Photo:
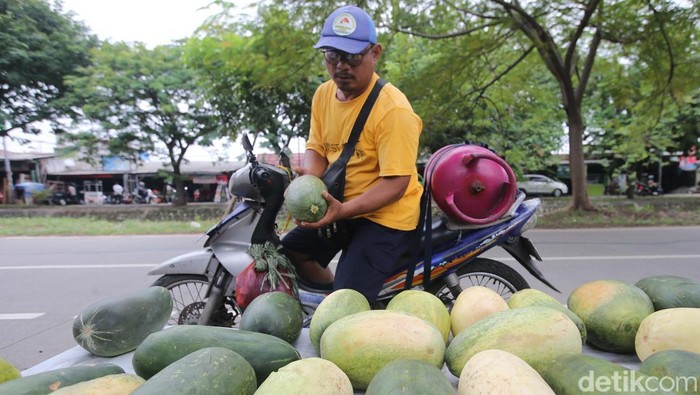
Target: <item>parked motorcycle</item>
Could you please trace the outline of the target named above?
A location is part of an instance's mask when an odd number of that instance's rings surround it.
[[[648,176],[646,182],[636,181],[635,184],[635,194],[642,196],[657,196],[663,193],[662,189],[655,181],[652,176]]]
[[[202,249],[172,258],[151,270],[148,275],[161,275],[152,285],[163,286],[171,291],[175,305],[169,325],[188,324],[236,326],[241,313],[235,299],[235,281],[238,274],[250,264],[253,258],[246,252],[251,245],[269,242],[278,244],[280,239],[276,231],[276,219],[284,201],[283,194],[290,181],[289,173],[278,166],[258,162],[249,139],[244,135],[243,141],[248,163],[232,175],[229,184],[229,192],[239,201],[221,221],[206,232],[207,239]],[[497,260],[481,257],[483,253],[498,246],[507,251],[536,278],[558,292],[543,276],[532,259],[542,260],[534,246],[523,234],[535,225],[540,199],[524,200],[522,193],[501,219],[493,224],[472,229],[453,229],[443,217],[431,222],[431,253],[428,271],[424,260],[416,262],[414,272],[409,272],[412,257],[408,253],[400,269],[386,280],[378,300],[386,302],[406,288],[423,289],[439,297],[449,307],[464,288],[476,285],[492,288],[506,299],[514,292],[530,286],[516,270]],[[299,297],[307,319],[331,289],[318,289],[299,277]],[[429,271],[431,280],[428,287],[424,287],[424,276]]]

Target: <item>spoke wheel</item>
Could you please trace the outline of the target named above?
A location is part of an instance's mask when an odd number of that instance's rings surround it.
[[[205,296],[208,288],[208,280],[206,276],[196,275],[164,275],[155,281],[152,285],[164,287],[169,290],[173,299],[173,309],[167,325],[181,325],[196,324],[203,310],[206,300]],[[236,305],[234,298],[226,297],[226,311],[220,311],[220,321],[221,326],[237,326],[240,320],[240,311]]]
[[[462,290],[472,286],[481,286],[489,288],[495,291],[507,301],[511,295],[519,290],[529,288],[529,284],[517,271],[499,261],[485,258],[477,258],[457,270],[457,275],[459,279],[459,283]],[[457,296],[453,294],[443,281],[439,281],[429,287],[428,292],[432,293],[442,300],[450,309]]]

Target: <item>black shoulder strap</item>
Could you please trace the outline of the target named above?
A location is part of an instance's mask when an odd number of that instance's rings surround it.
[[[385,84],[383,79],[379,78],[375,83],[364,104],[356,120],[350,135],[348,141],[345,145],[343,150],[336,162],[338,162],[345,166],[351,157],[360,134],[363,129],[366,122],[379,93]]]

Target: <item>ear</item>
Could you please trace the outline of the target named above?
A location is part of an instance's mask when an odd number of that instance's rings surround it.
[[[376,63],[380,57],[383,51],[383,48],[381,44],[378,43],[373,46],[371,50],[373,62]]]

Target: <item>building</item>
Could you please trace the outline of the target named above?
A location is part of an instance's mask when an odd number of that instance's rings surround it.
[[[11,167],[13,186],[18,183],[32,181],[46,184],[53,190],[63,191],[69,184],[74,184],[84,197],[85,203],[102,203],[102,196],[111,194],[112,186],[117,183],[123,186],[126,193],[135,190],[139,182],[143,182],[158,195],[165,196],[166,185],[172,182],[172,167],[168,164],[151,161],[136,163],[113,157],[103,157],[100,164],[92,164],[69,157],[51,153],[16,153],[8,152],[7,157]],[[214,201],[221,197],[222,186],[226,185],[230,174],[244,165],[241,161],[228,162],[200,161],[189,161],[182,164],[181,173],[188,178],[183,182],[189,201]],[[7,173],[2,171],[3,191],[7,191]],[[5,161],[5,155],[0,151],[0,160]],[[194,191],[198,191],[196,200]]]

